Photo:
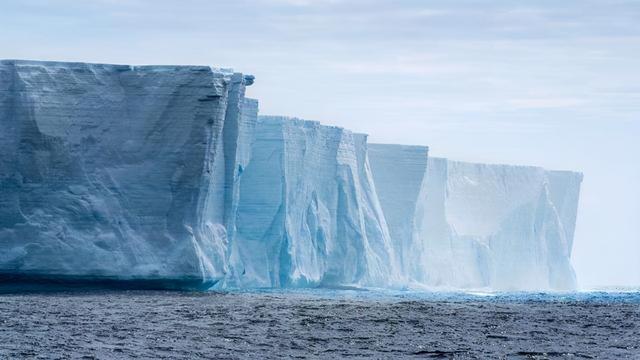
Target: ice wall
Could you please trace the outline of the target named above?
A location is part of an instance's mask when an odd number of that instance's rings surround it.
[[[407,280],[413,285],[454,289],[522,290],[571,290],[576,288],[575,277],[570,260],[582,174],[568,171],[549,171],[536,167],[465,163],[436,158],[426,158],[426,148],[397,145],[370,144],[369,153],[375,184],[394,245]]]
[[[422,252],[421,243],[415,239],[415,223],[418,200],[427,167],[428,147],[418,146],[387,144],[370,144],[368,148],[373,177],[378,196],[383,209],[397,260],[402,274],[407,278],[414,278],[422,276],[423,271],[420,256]]]
[[[226,229],[229,205],[238,191],[234,184],[248,155],[246,140],[251,126],[251,118],[241,114],[244,107],[254,112],[255,103],[244,99],[245,76],[228,71],[196,66],[132,66],[24,61],[0,61],[0,241],[0,274],[5,277],[46,277],[166,281],[176,287],[206,287],[221,279],[227,271],[227,248]]]
[[[575,289],[575,278],[570,260],[582,174],[531,167],[475,164],[427,158],[427,147],[398,145],[368,145],[366,136],[315,122],[279,117],[258,117],[258,101],[245,98],[245,86],[252,83],[254,77],[202,66],[131,66],[7,60],[0,63],[0,285],[8,281],[129,282],[135,287],[207,288],[213,285],[248,287],[353,286],[401,287],[408,283],[420,286],[504,290]]]
[[[362,285],[382,286],[390,284],[396,275],[389,235],[374,188],[367,158],[366,137],[337,127],[323,126],[316,122],[279,117],[260,117],[256,129],[251,160],[246,167],[240,180],[240,198],[236,221],[237,229],[233,242],[232,267],[235,278],[229,282],[239,286],[276,287]]]
[[[254,99],[245,98],[242,103],[242,110],[237,122],[232,122],[234,131],[231,144],[226,147],[233,150],[225,152],[227,167],[225,189],[225,224],[228,242],[226,257],[228,261],[231,257],[238,252],[233,250],[237,246],[233,240],[237,230],[237,215],[240,197],[240,181],[245,169],[248,165],[251,158],[255,129],[258,117],[258,101]],[[228,281],[236,276],[228,272],[234,269],[228,269],[224,281],[219,284],[226,287]],[[229,122],[225,122],[226,127]]]
[[[477,164],[430,158],[426,180],[420,202],[423,207],[417,220],[416,234],[424,243],[424,277],[418,280],[428,285],[458,288],[486,288],[494,290],[571,290],[576,288],[575,275],[570,263],[571,248],[581,174],[569,172],[549,172],[537,167]]]

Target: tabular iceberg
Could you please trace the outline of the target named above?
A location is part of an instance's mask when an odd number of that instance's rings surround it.
[[[243,130],[248,121],[241,115],[243,107],[252,112],[255,104],[244,99],[245,78],[242,74],[198,66],[145,66],[139,67],[92,64],[20,61],[0,61],[0,247],[0,272],[5,279],[13,277],[42,277],[55,279],[158,280],[170,287],[207,287],[224,277],[227,269],[226,205],[234,196],[237,165],[246,158]]]
[[[323,126],[316,122],[280,117],[260,117],[256,130],[251,159],[240,180],[240,196],[236,222],[237,230],[232,240],[234,252],[231,256],[234,278],[229,282],[237,286],[278,287],[360,285],[384,286],[392,283],[396,274],[389,235],[373,185],[367,158],[366,137],[337,127]]]
[[[245,87],[253,83],[253,76],[202,66],[131,66],[7,60],[0,62],[0,283],[34,282],[116,283],[120,286],[175,288],[349,286],[400,287],[408,285],[504,290],[575,289],[575,278],[570,259],[582,174],[530,167],[475,164],[428,158],[426,146],[369,145],[365,135],[311,121],[281,117],[258,117],[258,101],[245,97]]]
[[[576,288],[575,274],[570,264],[571,247],[581,174],[569,172],[549,172],[537,167],[475,164],[438,159],[430,159],[427,174],[425,204],[417,233],[425,242],[425,278],[427,284],[449,286],[457,288],[485,287],[495,290],[571,290]],[[566,182],[568,186],[558,186],[560,182]]]
[[[536,167],[477,164],[431,158],[427,160],[423,150],[396,145],[371,145],[370,155],[376,186],[391,233],[398,237],[394,241],[405,255],[404,264],[407,277],[412,283],[433,287],[503,290],[575,290],[576,282],[570,259],[582,173],[549,171]]]

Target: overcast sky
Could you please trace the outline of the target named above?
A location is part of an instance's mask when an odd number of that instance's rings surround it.
[[[10,58],[140,64],[196,64],[225,66],[257,76],[248,94],[261,100],[261,113],[297,116],[345,127],[370,134],[370,141],[430,145],[432,155],[471,161],[534,165],[585,172],[573,260],[581,287],[606,285],[640,286],[640,1],[563,1],[293,0],[246,0],[224,1],[184,0],[3,0],[0,6],[0,58]]]

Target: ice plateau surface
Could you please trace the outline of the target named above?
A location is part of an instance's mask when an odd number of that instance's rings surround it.
[[[248,156],[247,134],[252,134],[251,123],[257,111],[255,101],[244,99],[245,78],[242,74],[200,66],[129,66],[4,60],[0,65],[0,273],[36,276],[88,277],[111,279],[169,279],[177,283],[212,284],[225,276],[227,245],[226,228],[230,223],[231,200],[237,192],[237,175]]]
[[[236,222],[237,228],[233,241],[231,261],[234,277],[229,281],[237,286],[268,287],[360,285],[385,286],[394,283],[396,272],[390,238],[373,184],[367,157],[366,136],[335,127],[321,125],[317,122],[281,117],[259,117],[251,159],[240,180],[240,196]]]
[[[571,290],[576,288],[576,279],[570,260],[582,174],[568,171],[547,171],[538,167],[478,164],[421,156],[426,151],[413,147],[371,144],[370,156],[376,186],[392,236],[396,234],[394,241],[404,255],[404,268],[410,282],[432,287],[503,290]]]

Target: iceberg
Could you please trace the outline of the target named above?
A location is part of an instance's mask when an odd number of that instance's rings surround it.
[[[485,289],[503,291],[536,290],[574,290],[577,286],[575,276],[570,260],[582,174],[568,171],[547,171],[540,167],[476,164],[422,156],[424,150],[397,145],[380,145],[372,144],[370,154],[375,183],[391,233],[398,237],[393,241],[404,255],[404,268],[410,282],[428,287],[458,289]]]
[[[434,158],[429,160],[424,206],[417,230],[418,236],[424,240],[425,255],[424,270],[426,283],[430,285],[464,288],[488,288],[492,290],[574,290],[576,286],[575,274],[570,263],[571,249],[578,195],[583,174],[570,172],[550,172],[538,167],[476,164]]]
[[[52,279],[56,281],[131,281],[138,285],[144,280],[161,287],[206,288],[223,278],[227,271],[227,228],[232,199],[237,196],[237,174],[247,159],[247,133],[251,132],[251,114],[256,112],[255,101],[243,99],[245,84],[254,78],[230,71],[202,66],[134,66],[6,60],[0,62],[0,223],[0,273],[3,279]]]
[[[374,183],[389,231],[400,272],[404,275],[404,280],[419,278],[423,276],[420,255],[424,252],[420,246],[421,242],[417,241],[415,232],[418,207],[419,200],[427,167],[428,147],[420,146],[385,144],[370,144],[368,149]]]
[[[240,180],[240,196],[236,222],[237,228],[233,240],[231,259],[234,277],[228,281],[230,285],[245,287],[365,286],[383,286],[391,284],[396,273],[388,231],[373,185],[367,157],[366,136],[339,128],[294,118],[261,116],[257,124],[251,159]]]
[[[366,135],[312,121],[276,116],[258,116],[258,101],[245,97],[246,87],[254,82],[254,76],[206,66],[135,66],[14,60],[1,60],[0,69],[0,284],[35,283],[93,284],[137,288],[198,289],[240,287],[423,287],[504,290],[572,290],[577,282],[570,262],[582,174],[568,171],[548,171],[538,167],[475,164],[428,157],[427,146],[368,144]]]

